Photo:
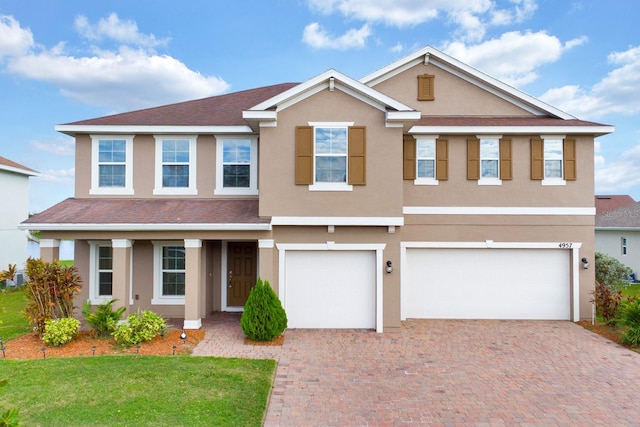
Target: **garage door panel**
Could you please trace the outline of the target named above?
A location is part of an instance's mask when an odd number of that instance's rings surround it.
[[[404,312],[406,317],[423,318],[500,319],[570,319],[569,255],[567,251],[528,249],[407,249],[407,267],[408,277]]]
[[[376,264],[374,251],[302,251],[288,251],[286,255],[285,278],[285,307],[290,328],[375,328],[376,286],[375,272]]]

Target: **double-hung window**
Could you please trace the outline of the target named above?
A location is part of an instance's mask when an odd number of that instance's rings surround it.
[[[347,126],[341,127],[321,127],[319,126],[314,128],[315,154],[315,180],[316,184],[329,183],[336,183],[347,184]]]
[[[545,179],[563,179],[563,144],[561,139],[544,139],[544,173]]]
[[[624,256],[628,255],[627,254],[627,240],[625,237],[621,237],[621,254]]]
[[[105,303],[112,299],[113,285],[113,249],[110,241],[91,241],[90,246],[90,294],[89,298],[92,304],[96,305]]]
[[[110,195],[133,194],[133,136],[103,135],[92,135],[92,161],[91,184],[90,194],[101,194]]]
[[[186,271],[185,247],[179,242],[153,242],[154,246],[154,295],[152,303],[158,305],[184,304]]]
[[[435,135],[420,135],[415,137],[411,135],[405,135],[403,138],[403,179],[408,180],[413,180],[414,185],[438,185],[439,181],[446,181],[448,178],[448,140]]]
[[[155,185],[154,194],[197,194],[196,183],[196,138],[184,136],[156,136],[156,162]]]
[[[512,180],[512,167],[511,138],[498,135],[479,135],[476,137],[471,137],[467,139],[467,180],[477,180],[478,185],[502,185],[502,180]]]
[[[420,137],[416,139],[416,151],[417,155],[416,159],[417,165],[417,172],[415,184],[422,185],[437,184],[436,175],[436,138],[432,137],[422,138]]]
[[[547,135],[540,138],[531,138],[531,179],[537,180],[541,180],[542,185],[566,185],[566,181],[575,181],[577,176],[576,167],[577,163],[576,158],[576,139],[562,136],[551,136]]]
[[[257,180],[257,139],[254,137],[220,137],[216,139],[216,151],[217,161],[215,194],[229,194],[258,195]]]

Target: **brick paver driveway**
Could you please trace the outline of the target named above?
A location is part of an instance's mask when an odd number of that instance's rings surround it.
[[[272,358],[279,361],[265,426],[501,425],[582,426],[605,425],[609,426],[640,425],[640,355],[615,344],[570,322],[516,321],[411,320],[404,323],[401,332],[378,334],[372,331],[312,330],[287,330],[283,347],[244,346],[238,316],[225,314],[206,319],[207,337],[194,351],[195,355]]]

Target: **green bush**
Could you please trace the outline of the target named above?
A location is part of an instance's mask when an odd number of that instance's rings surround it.
[[[251,291],[245,305],[241,320],[241,326],[243,331],[246,336],[255,341],[270,341],[282,334],[287,327],[287,317],[279,299],[271,287],[268,281],[262,281],[259,277],[257,283]]]
[[[621,337],[622,343],[635,347],[640,347],[640,299],[636,298],[626,303],[621,311],[621,317],[622,321],[627,328]]]
[[[96,335],[103,338],[111,336],[115,330],[118,322],[122,317],[127,307],[121,307],[115,310],[113,309],[112,305],[117,299],[113,299],[105,304],[98,305],[95,312],[93,312],[91,303],[88,299],[84,304],[82,312],[85,320],[90,326]]]
[[[149,310],[130,314],[125,321],[116,327],[113,333],[114,338],[117,344],[126,347],[139,344],[146,341],[150,341],[158,335],[164,335],[167,328],[165,320],[159,315]]]
[[[47,345],[54,346],[61,346],[71,341],[78,333],[80,329],[80,322],[76,319],[72,317],[65,318],[54,320],[47,320],[45,323],[45,330],[42,339]]]
[[[595,267],[596,281],[605,285],[611,289],[618,289],[623,283],[629,279],[632,269],[626,266],[616,259],[601,252],[595,252]]]

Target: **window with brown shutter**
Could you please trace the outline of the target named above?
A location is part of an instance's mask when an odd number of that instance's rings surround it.
[[[436,139],[436,180],[448,180],[448,139]]]
[[[418,75],[418,92],[417,99],[420,101],[431,101],[435,99],[434,86],[435,75],[425,74],[423,75]]]
[[[348,184],[355,185],[366,185],[366,128],[353,126],[348,128]]]
[[[403,179],[408,180],[412,180],[416,179],[416,141],[414,137],[410,135],[405,135],[403,138]]]
[[[295,169],[295,185],[309,185],[313,184],[313,142],[314,144],[313,130],[313,126],[300,126],[296,128],[295,154],[296,158]]]
[[[542,138],[535,137],[530,140],[531,148],[531,180],[544,180],[544,148]]]
[[[576,180],[577,176],[577,172],[576,168],[577,164],[576,159],[576,140],[573,138],[567,138],[563,140],[563,150],[564,172],[564,179],[568,181],[572,181]]]
[[[479,139],[475,138],[467,138],[467,180],[479,180],[480,176],[480,143]]]
[[[512,180],[512,161],[511,138],[503,138],[499,140],[500,160],[500,180]]]

